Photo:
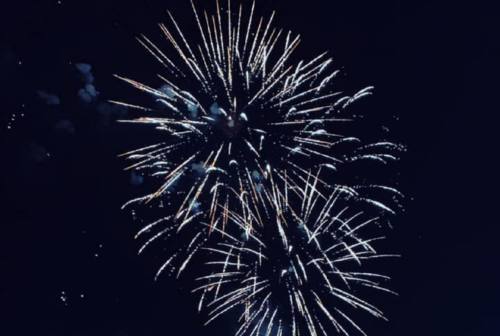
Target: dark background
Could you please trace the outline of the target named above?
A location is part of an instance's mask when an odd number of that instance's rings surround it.
[[[132,238],[139,224],[119,207],[128,199],[146,190],[142,180],[123,171],[124,164],[116,154],[146,143],[141,133],[114,122],[129,113],[106,104],[106,99],[120,99],[130,92],[111,75],[120,73],[148,80],[160,69],[133,39],[139,32],[160,39],[156,23],[167,19],[164,9],[172,9],[184,26],[192,23],[188,1],[7,1],[1,5],[0,58],[1,113],[0,118],[0,193],[0,335],[226,335],[232,328],[227,320],[203,329],[203,317],[195,312],[195,303],[183,283],[164,278],[156,284],[153,279],[158,259],[136,255],[137,246]],[[401,294],[381,304],[390,319],[389,323],[363,319],[363,326],[370,335],[500,335],[500,312],[499,227],[493,162],[497,152],[497,91],[498,30],[494,27],[496,8],[474,2],[402,1],[304,1],[257,1],[263,14],[278,9],[278,24],[303,35],[302,51],[311,55],[330,49],[338,66],[343,68],[349,85],[356,87],[372,84],[377,88],[368,113],[376,115],[380,125],[390,126],[393,138],[408,145],[401,167],[401,187],[407,195],[406,211],[393,221],[394,229],[389,234],[392,250],[401,252],[404,257],[392,265],[393,288]],[[88,83],[99,92],[98,96],[80,91]],[[78,62],[93,66],[89,73],[77,69]]]

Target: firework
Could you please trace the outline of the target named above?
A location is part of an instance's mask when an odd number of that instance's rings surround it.
[[[379,309],[360,296],[364,289],[392,292],[383,285],[390,278],[369,269],[370,261],[394,255],[378,254],[373,245],[384,237],[372,234],[384,220],[379,218],[394,213],[402,196],[395,187],[372,181],[371,174],[353,177],[350,166],[365,162],[384,165],[397,159],[402,147],[386,140],[364,142],[356,135],[355,118],[350,111],[351,104],[372,94],[372,87],[366,87],[353,94],[344,94],[335,88],[334,81],[340,72],[326,52],[307,60],[295,56],[301,37],[273,26],[274,14],[260,18],[253,2],[250,7],[234,6],[229,1],[223,7],[217,1],[215,14],[199,11],[192,2],[193,22],[198,32],[196,36],[183,30],[169,11],[170,24],[159,25],[169,47],[165,49],[144,35],[137,40],[162,66],[162,73],[157,75],[158,84],[148,84],[122,76],[117,77],[144,93],[145,102],[112,101],[136,111],[138,118],[122,122],[154,128],[162,140],[122,154],[132,163],[126,168],[160,179],[161,183],[153,192],[131,200],[124,205],[147,204],[150,213],[155,202],[161,206],[162,217],[142,227],[136,236],[142,243],[139,253],[169,238],[169,243],[163,245],[166,255],[155,277],[165,273],[179,276],[193,263],[207,265],[207,272],[196,278],[199,285],[194,291],[200,294],[199,309],[209,311],[208,323],[227,313],[238,310],[241,314],[238,335],[327,335],[331,327],[338,333],[348,335],[352,329],[364,333],[359,325],[348,314],[351,307],[384,319]]]
[[[157,75],[162,86],[147,85],[133,79],[116,76],[154,99],[154,104],[113,101],[136,110],[142,116],[136,119],[122,121],[153,127],[164,136],[164,141],[127,152],[123,155],[133,162],[128,168],[162,179],[161,184],[154,192],[131,200],[128,204],[168,198],[175,191],[172,203],[178,201],[172,218],[181,222],[191,223],[194,215],[208,218],[208,233],[225,229],[229,219],[227,209],[241,208],[240,198],[232,195],[255,195],[254,187],[262,182],[272,171],[293,180],[295,184],[304,183],[310,169],[322,167],[331,171],[335,178],[329,182],[319,181],[327,188],[344,189],[343,195],[367,203],[381,211],[392,213],[393,207],[371,195],[372,191],[398,195],[397,189],[382,185],[342,183],[339,171],[346,164],[370,160],[383,164],[396,159],[400,147],[388,141],[364,143],[357,136],[341,134],[338,126],[352,121],[353,117],[349,115],[349,106],[354,102],[372,94],[372,87],[367,87],[350,96],[334,89],[333,82],[339,72],[326,52],[308,60],[292,60],[300,42],[300,36],[273,26],[274,12],[268,18],[258,17],[254,2],[249,8],[232,6],[230,0],[223,9],[217,0],[215,15],[200,11],[193,5],[193,23],[197,28],[199,36],[188,36],[169,11],[170,25],[160,24],[160,28],[169,46],[168,52],[145,36],[138,37],[139,42],[162,66],[162,73]]]
[[[329,330],[334,330],[339,334],[348,335],[353,331],[366,334],[349,314],[349,309],[355,308],[379,318],[385,319],[381,310],[360,296],[364,289],[395,293],[385,287],[385,282],[390,278],[367,268],[369,262],[379,258],[395,257],[395,255],[378,254],[374,247],[374,243],[385,238],[369,232],[379,219],[353,209],[343,202],[342,189],[325,196],[316,189],[319,181],[318,176],[310,176],[303,189],[286,184],[281,188],[273,182],[271,189],[263,188],[259,191],[259,204],[245,203],[244,212],[230,212],[230,220],[243,229],[243,234],[239,236],[226,234],[226,240],[206,249],[211,254],[212,260],[208,262],[210,273],[196,279],[202,284],[193,292],[201,292],[199,309],[205,307],[209,312],[208,323],[233,310],[240,313],[240,326],[236,333],[237,336],[248,335],[330,335]]]

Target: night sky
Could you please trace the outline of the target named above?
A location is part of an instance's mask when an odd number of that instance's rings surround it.
[[[171,8],[184,26],[193,25],[189,1],[96,1],[22,1],[2,3],[0,26],[0,83],[1,91],[0,136],[1,162],[0,173],[0,335],[144,336],[149,335],[230,335],[235,324],[228,318],[205,328],[187,284],[164,277],[158,283],[153,281],[160,257],[153,252],[138,257],[134,235],[139,225],[129,211],[119,210],[124,201],[148,191],[150,186],[141,177],[122,170],[126,164],[117,154],[150,143],[146,129],[132,128],[115,121],[130,116],[130,111],[108,104],[107,99],[122,99],[133,92],[112,76],[116,73],[145,78],[153,77],[160,69],[134,38],[141,33],[160,39],[157,23],[168,19],[165,10]],[[498,102],[493,105],[499,73],[493,64],[499,60],[495,8],[475,3],[412,1],[261,0],[256,2],[263,13],[278,12],[277,24],[303,35],[301,50],[307,57],[328,49],[345,75],[341,82],[348,87],[376,86],[375,94],[364,106],[373,128],[388,127],[393,139],[408,146],[399,167],[399,187],[406,193],[405,211],[392,220],[393,229],[388,233],[390,249],[404,256],[387,266],[399,297],[384,296],[381,306],[391,321],[361,320],[368,335],[500,335],[500,293],[498,193],[494,183],[492,158],[498,154],[497,126]]]

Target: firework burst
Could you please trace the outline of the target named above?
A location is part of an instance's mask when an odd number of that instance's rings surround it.
[[[199,34],[196,38],[189,38],[169,11],[170,25],[160,24],[160,28],[170,47],[168,53],[144,35],[138,38],[139,42],[163,67],[163,74],[157,75],[162,84],[159,89],[122,76],[117,77],[152,97],[156,102],[153,107],[127,102],[113,101],[137,110],[145,116],[123,122],[152,126],[165,135],[165,141],[140,148],[123,154],[134,163],[127,167],[162,179],[160,187],[150,194],[131,200],[128,204],[168,197],[175,184],[183,185],[175,194],[176,199],[183,198],[174,214],[175,219],[185,222],[196,216],[200,207],[205,217],[209,218],[209,232],[219,229],[224,230],[229,220],[226,209],[241,206],[229,190],[254,196],[253,185],[258,184],[272,171],[282,176],[288,171],[288,178],[302,184],[310,169],[321,166],[335,174],[347,163],[371,160],[383,164],[396,159],[400,147],[388,141],[364,143],[356,136],[341,134],[335,131],[337,125],[352,122],[348,112],[349,105],[362,98],[371,95],[372,87],[366,87],[352,95],[346,95],[333,88],[333,82],[339,72],[326,52],[310,60],[292,61],[292,57],[300,42],[300,36],[273,27],[274,13],[267,18],[257,16],[254,2],[249,9],[240,5],[234,9],[229,0],[224,10],[217,0],[215,14],[202,13],[193,5],[193,22],[197,27]],[[326,187],[343,188],[345,195],[372,205],[382,211],[393,213],[392,207],[375,198],[366,196],[370,190],[382,191],[396,196],[396,189],[380,185],[347,185],[335,177],[333,185],[321,181]]]
[[[376,317],[385,319],[382,311],[359,295],[366,289],[394,293],[383,284],[390,278],[367,268],[370,261],[381,258],[396,257],[396,255],[378,254],[374,246],[383,236],[372,235],[373,227],[379,219],[353,209],[343,201],[342,190],[338,190],[325,197],[316,187],[319,181],[318,176],[310,176],[303,189],[284,183],[284,188],[272,183],[271,189],[263,188],[259,191],[259,205],[244,201],[244,212],[230,212],[230,221],[243,229],[244,234],[239,236],[226,234],[226,240],[206,249],[211,253],[212,260],[207,263],[212,271],[196,280],[203,284],[193,291],[201,293],[199,309],[206,307],[209,312],[208,323],[233,310],[240,312],[240,326],[235,335],[327,335],[332,328],[339,334],[349,335],[351,331],[364,332],[354,319],[348,315],[348,310],[353,308],[364,311]]]

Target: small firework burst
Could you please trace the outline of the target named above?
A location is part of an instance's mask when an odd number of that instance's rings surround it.
[[[213,259],[206,263],[210,268],[209,274],[196,279],[202,284],[193,291],[202,293],[199,308],[207,307],[209,314],[208,323],[233,310],[240,312],[240,326],[236,333],[237,336],[248,335],[329,335],[328,330],[334,330],[339,334],[349,335],[352,330],[365,334],[361,328],[349,314],[349,309],[355,308],[366,312],[376,317],[385,319],[382,311],[360,296],[364,289],[373,289],[396,294],[384,286],[389,277],[370,270],[369,261],[380,258],[396,257],[396,255],[378,254],[373,245],[384,237],[370,233],[370,227],[377,223],[378,219],[351,208],[343,202],[342,189],[325,196],[317,190],[318,177],[313,175],[302,190],[287,185],[281,190],[275,183],[270,190],[263,187],[259,204],[245,203],[245,210],[241,213],[232,212],[229,219],[243,229],[244,234],[240,236],[226,234],[226,240],[206,249]],[[292,198],[298,198],[299,202],[292,202]]]

